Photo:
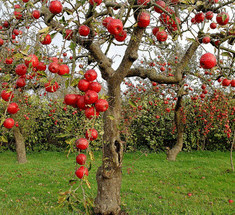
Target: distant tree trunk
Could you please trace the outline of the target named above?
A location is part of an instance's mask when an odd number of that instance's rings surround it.
[[[178,154],[182,149],[183,145],[183,139],[184,129],[184,125],[182,121],[183,119],[183,114],[181,112],[182,102],[183,98],[182,96],[178,96],[178,98],[175,109],[175,120],[177,132],[177,141],[173,148],[167,151],[167,160],[171,161],[175,161]]]
[[[14,126],[13,131],[15,139],[16,149],[17,155],[17,159],[19,164],[25,163],[27,162],[26,153],[25,145],[23,136],[19,128]]]
[[[98,168],[96,177],[98,186],[97,196],[95,200],[95,206],[94,210],[95,214],[110,215],[116,215],[120,214],[121,208],[120,209],[121,202],[120,193],[122,177],[121,167],[122,167],[123,150],[123,146],[120,139],[120,135],[118,127],[120,120],[121,103],[120,84],[115,80],[108,81],[109,109],[105,112],[104,117],[104,123],[103,150],[103,155],[102,166]]]

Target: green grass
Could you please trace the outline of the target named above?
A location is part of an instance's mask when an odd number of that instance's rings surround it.
[[[227,199],[235,199],[235,194],[234,185],[235,179],[234,174],[230,170],[229,152],[197,152],[187,153],[183,152],[179,154],[176,162],[167,162],[163,153],[157,154],[151,154],[131,153],[125,154],[123,163],[122,202],[122,206],[130,215],[161,214],[204,214],[235,214],[234,204],[229,204]],[[15,153],[9,152],[0,153],[0,215],[11,214],[46,214],[79,214],[74,212],[69,212],[67,206],[59,207],[58,202],[59,192],[67,191],[70,187],[68,181],[73,178],[75,166],[75,155],[71,155],[67,160],[65,153],[53,152],[44,152],[28,154],[28,164],[17,165]],[[95,172],[101,161],[101,153],[95,153],[95,161],[88,177],[92,188],[88,192],[95,198],[96,189]],[[82,193],[80,187],[77,193]],[[186,194],[192,193],[191,198]]]

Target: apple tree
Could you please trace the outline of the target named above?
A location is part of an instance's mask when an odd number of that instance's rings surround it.
[[[234,68],[234,51],[231,47],[234,41],[233,16],[233,1],[220,1],[210,0],[206,1],[184,0],[152,1],[148,0],[126,1],[104,1],[100,0],[78,1],[68,0],[61,2],[57,0],[51,1],[37,1],[24,0],[17,3],[11,1],[3,1],[5,9],[1,30],[1,47],[6,42],[8,33],[16,29],[26,29],[33,26],[34,39],[37,44],[29,50],[17,50],[21,54],[13,53],[14,59],[9,55],[5,60],[7,66],[18,56],[18,62],[12,68],[19,69],[20,74],[24,75],[28,67],[33,70],[40,64],[38,59],[43,59],[43,55],[49,53],[49,48],[52,41],[62,44],[59,58],[53,58],[51,62],[45,59],[49,71],[65,78],[65,84],[75,86],[78,79],[76,75],[78,75],[76,64],[81,61],[86,63],[85,69],[99,69],[103,81],[107,84],[108,108],[104,115],[103,153],[102,165],[98,169],[96,178],[98,187],[94,210],[95,214],[119,214],[121,210],[121,201],[120,192],[122,176],[123,144],[120,138],[120,132],[119,128],[121,108],[121,85],[126,77],[138,77],[162,84],[180,84],[184,77],[185,69],[191,61],[196,61],[204,69],[211,70],[218,68],[222,76],[228,80],[232,79]],[[163,74],[161,69],[156,68],[139,66],[140,54],[144,53],[146,59],[155,58],[154,49],[163,52],[166,47],[176,49],[175,40],[188,43],[170,75]],[[85,109],[90,108],[92,115],[96,115],[96,110],[90,106],[97,98],[94,90],[86,91],[89,79],[85,79],[82,84],[79,80],[78,88],[85,93],[86,102],[82,94],[73,99],[72,106]],[[73,55],[70,64],[72,68],[71,73],[68,65],[61,63],[60,58],[63,51],[69,46]],[[53,92],[58,90],[58,83],[52,78],[45,85],[47,90]],[[210,43],[215,49],[209,49],[203,46],[202,41],[205,36],[210,36]],[[198,59],[192,58],[199,47],[204,47],[205,54]],[[47,53],[40,49],[40,43],[46,46]],[[19,64],[22,58],[26,58],[24,63],[27,68]],[[227,66],[221,63],[222,58],[226,58]],[[24,41],[31,44],[32,37]],[[88,172],[83,168],[83,175]],[[8,38],[13,46],[12,38]],[[235,84],[232,80],[228,84]],[[80,179],[80,173],[76,174]],[[107,106],[102,103],[102,107]]]

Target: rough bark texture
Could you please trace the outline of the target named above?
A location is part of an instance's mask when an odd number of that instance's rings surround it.
[[[17,155],[17,159],[19,164],[26,163],[27,161],[26,155],[26,151],[25,146],[24,139],[20,130],[18,127],[14,127],[13,130],[14,135],[15,139],[16,149]]]
[[[182,121],[183,117],[183,114],[181,113],[182,101],[182,96],[179,96],[176,104],[175,111],[175,120],[177,132],[177,141],[173,148],[168,151],[167,154],[167,160],[171,161],[175,161],[178,154],[182,149],[183,145],[183,139],[184,129],[184,125]]]
[[[104,122],[103,155],[103,159],[102,166],[98,168],[96,179],[97,179],[98,189],[97,196],[95,200],[95,206],[94,210],[95,214],[110,215],[115,215],[120,214],[121,208],[120,209],[121,201],[120,193],[122,176],[121,171],[122,162],[123,154],[123,146],[120,139],[118,126],[120,119],[121,102],[120,91],[120,84],[117,80],[113,79],[108,81],[109,108],[104,117]]]

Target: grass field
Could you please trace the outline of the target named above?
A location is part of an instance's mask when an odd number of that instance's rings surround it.
[[[122,199],[122,208],[127,211],[130,215],[161,214],[191,214],[235,214],[235,203],[228,203],[229,199],[235,200],[235,179],[234,174],[230,170],[229,152],[195,152],[189,153],[181,152],[176,162],[167,162],[163,153],[157,154],[151,154],[131,153],[125,154],[123,168]],[[0,215],[20,214],[31,215],[42,214],[48,215],[55,214],[80,214],[82,213],[69,212],[67,206],[59,207],[58,201],[59,193],[70,189],[69,180],[73,179],[75,166],[74,160],[76,155],[72,155],[67,159],[65,153],[53,152],[44,152],[28,154],[28,164],[18,165],[16,161],[16,155],[11,152],[0,153]],[[88,178],[91,184],[91,189],[86,188],[92,197],[95,197],[96,189],[95,172],[101,161],[101,153],[95,153],[95,162],[93,165]],[[80,187],[76,192],[81,196],[82,190]],[[192,193],[192,196],[188,196],[187,193]]]

